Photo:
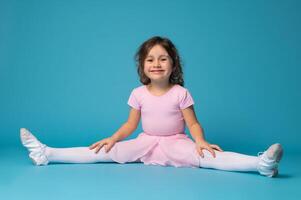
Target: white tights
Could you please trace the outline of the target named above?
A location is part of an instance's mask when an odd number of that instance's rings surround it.
[[[205,168],[210,168],[222,170],[233,171],[257,171],[257,164],[259,160],[257,156],[251,156],[233,152],[223,152],[215,151],[216,155],[215,159],[207,150],[204,150],[204,158],[200,157],[200,167]],[[50,162],[67,163],[86,163],[109,162],[113,162],[109,155],[104,152],[105,148],[103,147],[96,155],[94,151],[95,150],[91,150],[87,147],[58,148],[46,147],[46,156]]]
[[[103,148],[96,154],[94,150],[90,150],[89,147],[82,147],[62,148],[58,148],[46,147],[46,157],[48,158],[49,162],[68,163],[87,163],[108,162],[113,162],[109,155],[109,154],[104,153],[105,149]]]
[[[200,157],[200,167],[205,168],[210,168],[229,171],[257,171],[257,165],[260,159],[256,156],[251,156],[243,154],[232,152],[223,152],[215,151],[216,156],[214,159],[213,157],[211,153],[210,153],[206,150],[204,150],[204,158]]]

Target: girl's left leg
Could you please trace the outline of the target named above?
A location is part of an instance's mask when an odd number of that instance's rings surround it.
[[[253,156],[232,152],[225,152],[215,151],[216,157],[214,158],[210,152],[204,149],[204,158],[200,157],[200,167],[207,168],[212,168],[221,170],[234,171],[254,171],[258,172],[262,175],[270,177],[275,177],[278,173],[278,165],[281,159],[283,154],[283,150],[280,144],[277,143],[270,146],[267,150],[263,152],[258,156]]]
[[[234,171],[258,171],[257,168],[259,160],[260,159],[256,156],[251,156],[233,152],[225,152],[215,151],[216,157],[214,158],[212,154],[208,151],[207,150],[203,150],[204,154],[204,158],[200,157],[200,167],[205,168],[212,168],[221,170]]]

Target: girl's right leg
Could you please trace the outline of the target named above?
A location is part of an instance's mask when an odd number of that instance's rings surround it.
[[[96,154],[94,150],[90,150],[89,147],[82,147],[62,148],[58,148],[46,147],[45,152],[45,154],[49,162],[64,163],[87,163],[108,162],[114,162],[109,156],[109,154],[105,153],[105,148],[103,148],[97,153]]]
[[[216,157],[214,158],[210,152],[204,149],[204,158],[200,157],[200,167],[231,171],[251,171],[258,172],[263,175],[270,177],[275,177],[278,173],[278,164],[282,158],[283,152],[282,146],[277,143],[272,145],[264,152],[259,156],[253,156],[232,152],[223,152],[215,151]]]
[[[36,165],[46,165],[50,162],[67,163],[85,163],[108,162],[114,162],[105,151],[103,147],[96,155],[95,150],[90,150],[89,147],[84,147],[62,148],[55,148],[49,147],[42,143],[32,134],[26,129],[22,128],[20,131],[20,137],[23,145],[27,148],[29,152],[29,156]]]

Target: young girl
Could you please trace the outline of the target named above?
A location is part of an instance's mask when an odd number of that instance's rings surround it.
[[[265,151],[257,156],[251,156],[233,152],[224,152],[218,145],[212,144],[205,140],[203,130],[196,117],[193,106],[194,101],[190,93],[184,86],[183,74],[179,55],[177,50],[171,41],[166,38],[156,37],[152,37],[141,45],[136,54],[136,59],[140,81],[143,85],[133,89],[129,98],[128,103],[131,108],[127,122],[122,125],[121,128],[110,137],[101,140],[88,147],[58,148],[49,147],[39,141],[34,135],[24,128],[21,128],[20,135],[22,143],[29,151],[29,156],[35,165],[46,165],[50,162],[63,163],[81,163],[114,162],[122,163],[131,162],[142,162],[147,165],[175,166],[176,167],[194,167],[209,168],[232,171],[256,171],[263,175],[270,177],[275,177],[278,173],[278,164],[282,156],[283,152],[281,145],[277,144],[272,145]],[[143,132],[134,139],[123,141],[122,140],[129,136],[138,126],[141,117]],[[185,122],[194,140],[192,140],[184,133]]]

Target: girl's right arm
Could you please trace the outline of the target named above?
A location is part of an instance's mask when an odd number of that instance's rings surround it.
[[[141,115],[141,111],[133,108],[131,108],[127,122],[122,125],[112,136],[99,141],[93,144],[89,147],[90,150],[95,149],[95,153],[98,153],[101,148],[105,145],[106,145],[105,148],[106,152],[109,152],[112,147],[113,147],[115,143],[124,139],[134,132],[138,126],[140,119]]]

